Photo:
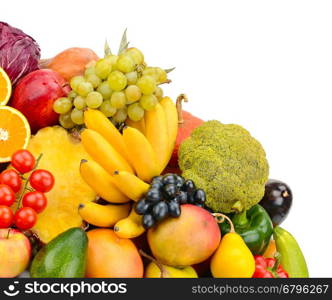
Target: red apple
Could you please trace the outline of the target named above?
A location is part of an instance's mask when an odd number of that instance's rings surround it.
[[[32,132],[34,133],[41,128],[57,124],[59,115],[53,111],[53,104],[56,99],[66,96],[70,90],[68,83],[56,72],[48,69],[41,70],[37,70],[28,74],[19,81],[15,89],[10,105],[23,113],[27,118],[31,127]]]
[[[0,229],[0,278],[9,278],[16,277],[26,269],[29,263],[30,258],[31,254],[31,247],[30,243],[28,239],[24,234],[19,231],[11,228],[8,235],[8,229]]]
[[[199,118],[194,116],[188,112],[182,110],[182,101],[188,102],[187,101],[187,99],[185,95],[180,95],[177,99],[176,103],[178,114],[178,119],[179,121],[177,138],[170,162],[168,167],[176,173],[180,173],[178,171],[174,171],[174,168],[178,170],[178,151],[180,146],[184,139],[188,138],[193,130],[197,127],[201,125],[204,121]]]

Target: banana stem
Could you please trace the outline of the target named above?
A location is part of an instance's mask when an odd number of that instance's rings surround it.
[[[186,95],[184,94],[180,94],[177,98],[176,102],[176,106],[178,117],[178,124],[183,124],[184,122],[182,108],[182,102],[188,102],[188,99]]]
[[[229,224],[230,226],[230,232],[234,233],[235,231],[235,229],[233,223],[229,217],[223,214],[219,213],[212,213],[212,214],[215,218],[218,224],[219,223],[223,223],[226,219]]]
[[[139,252],[141,255],[154,263],[155,263],[160,270],[161,273],[160,278],[165,278],[165,270],[162,264],[157,260],[151,256],[147,254],[141,249],[140,248]]]

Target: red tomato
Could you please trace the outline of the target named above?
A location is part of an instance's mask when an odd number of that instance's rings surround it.
[[[10,206],[15,202],[15,194],[13,190],[7,185],[3,184],[0,184],[0,205],[4,205],[9,207]]]
[[[46,196],[42,193],[37,191],[32,191],[34,192],[29,192],[24,195],[22,201],[23,207],[30,207],[34,209],[37,213],[40,213],[46,208],[47,204],[47,200]]]
[[[30,177],[30,185],[36,190],[44,193],[48,192],[53,188],[54,184],[54,177],[50,172],[46,170],[39,169],[34,171],[33,171]]]
[[[34,168],[35,164],[35,159],[33,155],[27,150],[19,150],[13,154],[11,159],[11,163],[13,167],[21,173],[23,174],[29,172]]]
[[[22,230],[26,230],[32,228],[35,224],[37,220],[37,214],[35,210],[29,207],[21,207],[16,213],[14,217],[14,222],[17,228]]]
[[[16,170],[12,169],[7,169],[0,174],[0,183],[5,184],[12,188],[12,189],[15,193],[19,192],[22,184],[22,180],[20,176]]]
[[[6,228],[10,227],[13,223],[14,216],[12,211],[8,206],[0,205],[0,228]]]

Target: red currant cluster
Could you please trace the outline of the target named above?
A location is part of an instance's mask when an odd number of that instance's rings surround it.
[[[41,156],[36,160],[32,154],[26,150],[20,150],[13,154],[11,161],[12,168],[3,171],[0,175],[0,228],[8,228],[14,225],[17,229],[26,230],[32,228],[37,221],[37,214],[42,212],[47,205],[47,199],[44,193],[50,192],[54,185],[54,177],[48,170],[37,169]],[[11,207],[16,201],[15,214]]]

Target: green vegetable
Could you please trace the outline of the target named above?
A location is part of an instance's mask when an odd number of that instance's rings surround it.
[[[273,227],[272,222],[269,216],[263,207],[257,204],[248,210],[241,213],[232,215],[231,219],[235,228],[236,233],[240,234],[246,244],[254,255],[258,255],[263,254],[267,247],[273,233]],[[227,222],[219,223],[223,235],[230,231],[230,227]]]
[[[265,183],[267,182],[269,169],[264,150],[259,142],[251,136],[249,132],[240,126],[233,124],[229,124],[225,125],[217,121],[208,121],[195,129],[191,134],[181,145],[179,151],[179,165],[185,178],[193,180],[198,187],[204,189],[207,195],[207,200],[206,204],[216,212],[230,213],[235,211],[240,212],[248,209],[259,202],[262,198],[264,194]]]
[[[87,236],[83,229],[79,228],[72,228],[58,236],[41,249],[34,258],[31,266],[30,273],[32,278],[82,278],[85,274],[85,269],[86,257],[88,241]]]
[[[307,265],[303,254],[297,242],[293,236],[287,231],[278,226],[274,228],[274,239],[276,243],[276,247],[277,251],[281,254],[281,258],[280,262],[284,269],[288,273],[290,278],[308,278],[309,276]]]

